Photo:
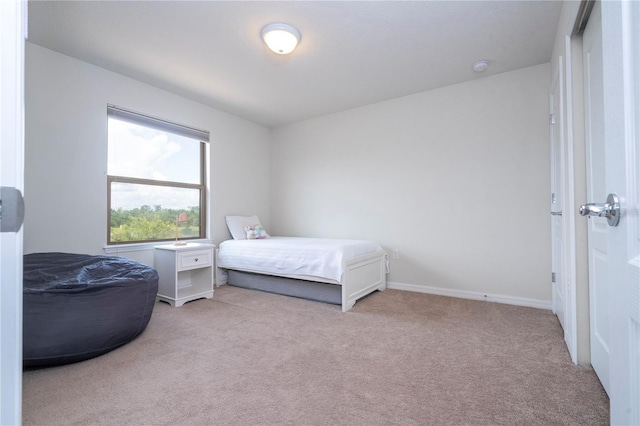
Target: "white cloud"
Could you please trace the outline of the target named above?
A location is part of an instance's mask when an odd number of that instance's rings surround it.
[[[142,185],[116,182],[112,184],[112,193],[111,208],[116,209],[120,208],[127,210],[138,208],[145,204],[152,207],[160,204],[163,208],[178,209],[186,209],[189,207],[199,205],[199,195],[197,190],[191,189],[173,188],[150,185]]]
[[[165,181],[174,181],[192,183],[199,183],[199,142],[191,139],[151,129],[114,119],[109,119],[108,175],[113,175]],[[154,206],[159,205],[165,208],[183,208],[199,205],[198,191],[149,185],[118,184],[114,183],[112,187],[112,208],[132,209],[144,205]]]

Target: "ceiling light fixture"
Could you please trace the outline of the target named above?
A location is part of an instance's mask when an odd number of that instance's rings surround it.
[[[479,73],[487,70],[489,65],[489,61],[485,60],[479,60],[473,64],[473,71]]]
[[[267,25],[262,29],[261,34],[262,38],[270,50],[278,54],[290,54],[296,47],[301,39],[300,32],[292,26],[284,23],[272,23]]]

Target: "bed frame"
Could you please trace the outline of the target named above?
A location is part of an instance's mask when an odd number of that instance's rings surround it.
[[[228,285],[260,290],[274,293],[303,298],[341,305],[343,313],[349,311],[359,299],[377,290],[382,291],[386,289],[386,253],[379,252],[358,257],[350,260],[344,261],[342,281],[338,284],[305,280],[287,277],[281,277],[234,270],[228,270]]]

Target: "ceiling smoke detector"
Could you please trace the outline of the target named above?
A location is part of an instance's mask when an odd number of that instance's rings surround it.
[[[483,72],[487,70],[489,65],[489,61],[485,60],[479,60],[473,64],[473,68],[474,72],[478,73]]]

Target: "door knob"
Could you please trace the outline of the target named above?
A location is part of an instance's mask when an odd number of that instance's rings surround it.
[[[585,216],[594,216],[607,218],[607,221],[610,226],[614,227],[618,225],[620,220],[620,207],[618,195],[612,192],[607,198],[606,203],[602,204],[598,203],[590,203],[582,205],[579,210],[580,215]]]
[[[0,189],[0,232],[5,232],[14,233],[19,231],[22,225],[24,217],[24,200],[22,194],[18,189],[11,187],[6,187],[2,186]]]

